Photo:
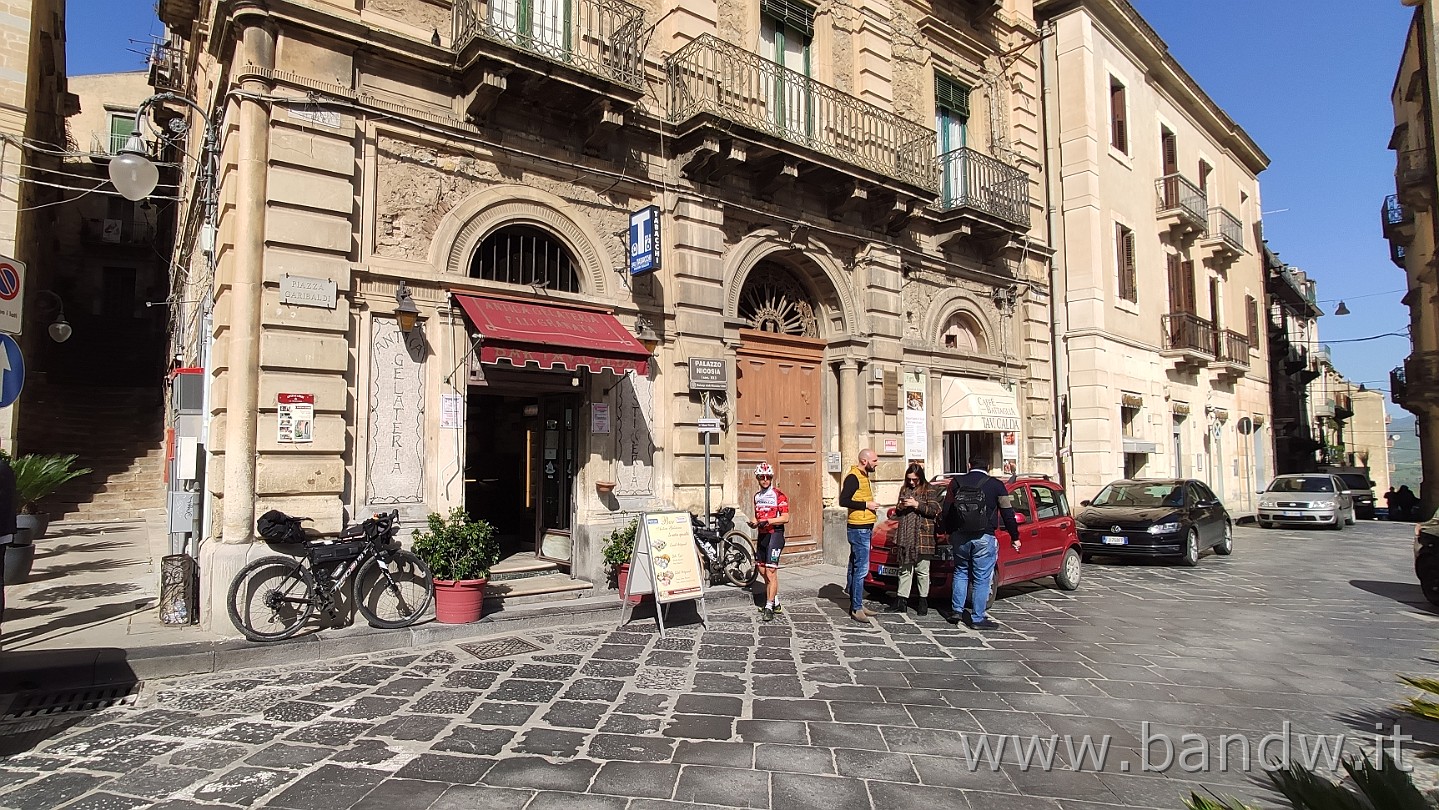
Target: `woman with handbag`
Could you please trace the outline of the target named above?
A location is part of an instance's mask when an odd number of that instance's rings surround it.
[[[891,612],[905,613],[912,586],[918,578],[919,595],[915,602],[916,613],[921,616],[928,614],[927,596],[930,586],[930,565],[935,553],[935,522],[940,513],[944,489],[930,485],[921,464],[911,463],[906,470],[904,480],[893,515],[899,519],[888,555],[888,562],[900,568],[897,596]]]

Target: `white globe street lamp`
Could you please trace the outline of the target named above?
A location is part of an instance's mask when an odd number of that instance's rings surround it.
[[[143,200],[153,192],[159,182],[159,169],[149,158],[146,143],[137,130],[132,132],[124,147],[111,160],[108,168],[109,178],[123,198],[133,201]]]

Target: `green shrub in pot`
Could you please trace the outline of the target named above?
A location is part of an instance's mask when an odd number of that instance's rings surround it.
[[[488,579],[491,568],[499,561],[500,545],[494,526],[487,521],[473,519],[462,507],[456,507],[446,516],[435,513],[428,515],[426,531],[416,532],[412,550],[428,564],[434,580],[461,581]]]
[[[78,477],[93,472],[88,468],[74,469],[78,456],[74,454],[28,454],[11,458],[10,463],[15,476],[18,522],[32,528],[32,541],[43,535],[48,524],[49,515],[39,511],[38,502],[52,494],[61,486]]]

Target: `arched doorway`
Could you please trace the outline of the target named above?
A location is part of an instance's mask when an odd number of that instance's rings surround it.
[[[790,498],[791,520],[786,533],[786,554],[817,552],[822,531],[821,437],[824,344],[820,338],[819,304],[816,296],[792,266],[773,260],[760,260],[749,273],[739,294],[737,316],[744,324],[736,357],[737,376],[734,422],[741,503],[747,513],[757,486],[751,470],[763,460],[776,466],[777,486]]]

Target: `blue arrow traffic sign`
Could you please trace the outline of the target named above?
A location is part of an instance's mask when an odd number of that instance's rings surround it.
[[[0,334],[0,408],[7,407],[17,401],[23,388],[25,373],[24,362],[18,343],[9,334]]]

